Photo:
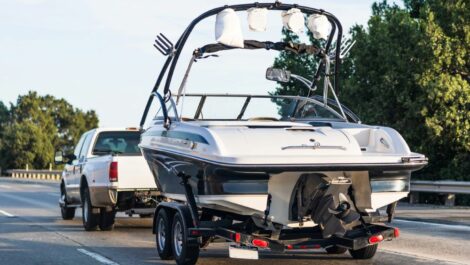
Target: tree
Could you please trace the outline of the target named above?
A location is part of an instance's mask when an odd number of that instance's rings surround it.
[[[6,107],[2,101],[0,101],[0,131],[4,128],[4,124],[8,121],[9,111],[7,107]]]
[[[427,96],[425,104],[420,113],[424,118],[427,131],[427,139],[423,143],[423,149],[431,154],[439,175],[445,178],[470,179],[470,77],[469,73],[470,63],[468,59],[470,55],[470,4],[466,1],[461,0],[447,1],[430,1],[423,4],[419,10],[419,17],[426,22],[423,28],[426,42],[422,42],[422,47],[429,52],[429,61],[425,70],[421,75],[418,81]]]
[[[2,101],[0,101],[0,150],[2,149],[3,141],[3,133],[9,119],[9,111]],[[1,171],[2,164],[1,163],[1,156],[0,159],[0,176],[2,172]]]
[[[53,152],[55,151],[49,136],[40,126],[31,121],[25,121],[20,123],[14,122],[6,128],[3,139],[4,143],[1,153],[2,163],[8,168],[23,168],[27,165],[32,166],[35,168],[43,169],[47,168],[52,161]]]
[[[54,150],[63,150],[67,152],[71,151],[81,135],[86,131],[98,126],[98,119],[96,114],[93,110],[84,112],[74,107],[63,99],[57,99],[50,95],[40,96],[35,92],[28,92],[30,93],[18,97],[16,104],[11,105],[9,113],[9,120],[6,126],[2,139],[3,145],[0,149],[0,164],[5,168],[22,168],[27,164],[35,168],[45,168],[52,162]]]

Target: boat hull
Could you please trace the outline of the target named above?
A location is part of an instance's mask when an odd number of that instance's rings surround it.
[[[166,150],[142,148],[143,153],[151,169],[158,187],[164,196],[171,199],[185,201],[184,189],[177,174],[181,172],[190,176],[189,183],[195,195],[199,207],[210,208],[234,213],[240,215],[256,216],[260,217],[264,215],[269,193],[272,201],[269,217],[273,222],[295,227],[299,225],[299,221],[292,213],[296,186],[302,176],[313,174],[320,174],[330,179],[345,177],[355,179],[360,183],[356,197],[363,211],[374,211],[378,208],[384,206],[407,196],[409,191],[409,184],[411,172],[422,167],[420,163],[390,164],[369,164],[291,165],[230,165],[218,162],[209,161],[205,159]],[[382,183],[390,186],[375,191],[370,189],[376,186],[368,183]],[[311,226],[316,225],[312,222],[303,225]]]

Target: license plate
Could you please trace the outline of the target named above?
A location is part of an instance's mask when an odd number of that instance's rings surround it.
[[[259,258],[258,252],[257,248],[240,246],[230,245],[229,248],[229,256],[230,258],[243,259],[258,260]]]

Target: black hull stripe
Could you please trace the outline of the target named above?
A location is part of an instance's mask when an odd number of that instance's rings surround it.
[[[142,146],[141,148],[149,151],[160,152],[180,156],[197,161],[214,165],[238,170],[261,171],[270,172],[274,171],[278,172],[293,171],[348,171],[371,170],[409,170],[414,171],[422,168],[428,163],[424,161],[416,161],[404,163],[378,163],[356,164],[347,163],[313,164],[238,164],[226,163],[207,159],[176,151],[163,149],[154,149]]]

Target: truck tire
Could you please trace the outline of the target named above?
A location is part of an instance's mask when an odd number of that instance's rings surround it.
[[[161,208],[157,214],[155,225],[156,242],[156,246],[158,254],[161,260],[169,260],[173,258],[171,243],[171,222],[169,217],[168,212],[165,208]]]
[[[116,211],[113,209],[110,211],[106,211],[106,208],[101,208],[100,211],[100,215],[99,226],[100,230],[105,231],[109,231],[113,230],[114,226],[115,220]]]
[[[337,246],[330,246],[332,247],[328,247],[325,249],[328,254],[343,254],[347,252],[347,248],[345,248]]]
[[[376,253],[378,248],[378,244],[374,244],[376,245],[370,245],[364,248],[358,249],[359,250],[354,250],[350,249],[349,251],[351,255],[354,259],[369,259],[373,257]]]
[[[60,206],[62,219],[65,220],[72,220],[75,216],[76,207],[68,207],[67,205],[66,196],[66,192],[64,187],[62,183],[60,188],[61,194],[61,199],[62,203]]]
[[[100,216],[99,213],[93,213],[93,209],[88,188],[85,188],[83,192],[83,196],[82,201],[83,201],[82,210],[82,215],[83,225],[86,231],[93,231],[97,230],[98,225]]]
[[[60,205],[61,211],[61,215],[63,220],[72,220],[75,216],[76,208],[72,207],[67,207],[66,205],[62,205],[61,207]]]
[[[173,220],[172,231],[172,244],[173,253],[175,260],[178,265],[193,265],[196,263],[199,256],[199,243],[194,243],[190,244],[187,233],[189,228],[184,224],[183,218],[179,212],[176,212]]]

